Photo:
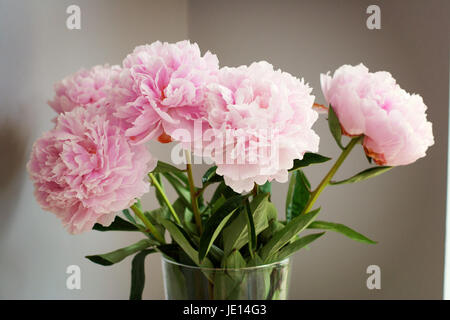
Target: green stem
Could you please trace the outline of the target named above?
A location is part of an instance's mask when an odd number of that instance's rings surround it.
[[[251,192],[254,198],[255,196],[256,198],[256,196],[258,192],[258,186],[255,182],[254,185],[254,186]]]
[[[201,196],[202,196],[202,195],[206,189],[210,184],[211,183],[208,183],[206,184],[202,187],[197,189],[196,194],[195,192],[195,197],[198,198]]]
[[[148,175],[152,183],[155,187],[163,199],[173,217],[178,224],[181,225],[181,222],[178,216],[169,200],[163,190],[161,186],[156,178],[153,174],[154,173],[149,173]]]
[[[214,283],[210,281],[208,281],[208,286],[209,300],[214,300]]]
[[[191,156],[189,151],[185,149],[185,155],[187,164],[186,165],[186,170],[188,175],[188,179],[190,190],[191,199],[194,216],[199,235],[201,235],[203,230],[202,231],[202,226],[200,214],[197,201],[196,192],[192,171],[191,160]]]
[[[162,236],[153,225],[142,212],[137,206],[138,205],[134,204],[130,207],[136,215],[142,221],[149,231],[160,243],[165,244],[165,240]]]
[[[329,183],[332,178],[356,144],[361,140],[361,135],[357,137],[353,138],[343,150],[341,154],[333,166],[317,187],[311,194],[310,198],[301,214],[305,214],[309,212],[317,199],[323,190]]]

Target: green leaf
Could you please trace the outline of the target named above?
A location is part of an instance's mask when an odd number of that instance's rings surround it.
[[[238,269],[245,268],[246,266],[246,262],[245,260],[240,253],[239,250],[235,250],[227,256],[224,263],[223,267],[229,269]]]
[[[254,297],[260,297],[260,299],[266,299],[269,293],[270,289],[270,276],[273,268],[264,268],[250,276],[248,280],[249,282],[249,289],[251,289]],[[248,261],[247,266],[250,267],[263,266],[264,262],[256,253],[255,256]]]
[[[264,184],[259,186],[258,188],[260,192],[265,193],[270,193],[271,191],[271,182],[268,181]]]
[[[162,208],[158,208],[151,211],[145,211],[144,214],[152,223],[159,223],[160,218],[164,218],[168,219],[170,217],[170,213],[167,207],[160,207]]]
[[[255,267],[264,264],[263,260],[260,258],[258,254],[254,254],[256,255],[252,258],[251,257],[247,263],[247,267]]]
[[[286,201],[286,219],[288,222],[297,216],[301,214],[307,203],[310,197],[310,184],[308,180],[301,169],[300,169],[293,172],[291,177],[288,191]]]
[[[212,244],[208,253],[211,258],[220,265],[220,263],[222,260],[224,256],[224,254],[223,250],[216,246],[217,245]],[[199,245],[200,241],[200,237],[196,236],[198,235],[193,235],[193,239],[195,240],[195,243]]]
[[[203,187],[204,186],[212,183],[219,182],[223,181],[223,176],[218,175],[216,172],[217,166],[213,166],[206,171],[202,178]]]
[[[226,201],[226,198],[225,198],[222,193],[219,198],[214,202],[212,202],[208,203],[208,206],[204,209],[202,213],[202,217],[203,223],[206,223],[210,216],[216,212]]]
[[[298,239],[287,245],[283,248],[280,251],[276,256],[275,261],[281,261],[285,259],[294,253],[317,239],[322,236],[326,232],[322,232],[320,233],[316,233],[308,235]]]
[[[185,229],[188,230],[191,235],[196,235],[198,234],[198,230],[196,224],[190,220],[185,219],[184,222]],[[193,215],[193,213],[187,208],[185,209],[185,213],[184,215],[185,217]]]
[[[205,227],[205,231],[202,235],[200,240],[199,253],[199,257],[200,261],[202,261],[204,257],[208,254],[209,250],[220,233],[228,221],[232,216],[236,210],[236,208],[233,210],[227,215],[222,219],[215,229],[206,229]],[[208,222],[212,220],[210,219],[209,218]],[[212,235],[209,234],[212,232]]]
[[[162,207],[158,208],[151,211],[145,211],[144,214],[150,221],[154,226],[160,234],[164,236],[165,229],[164,228],[159,222],[160,218],[164,218],[168,219],[170,217],[170,213],[168,207],[167,209],[167,205]]]
[[[180,169],[170,164],[160,161],[158,161],[156,168],[152,171],[155,173],[160,173],[165,174],[170,173],[174,175],[179,179],[185,184],[188,185],[188,178],[184,172]]]
[[[294,171],[300,168],[310,166],[308,165],[323,163],[328,161],[332,159],[331,158],[314,153],[305,153],[302,159],[301,160],[297,159],[294,160],[294,164],[292,168],[288,170],[290,171]]]
[[[203,193],[201,193],[197,198],[198,207],[200,212],[203,212],[207,207],[204,202],[204,200]],[[198,190],[197,191],[198,193]]]
[[[149,239],[143,239],[136,243],[126,247],[107,253],[103,254],[86,256],[86,258],[93,262],[104,266],[108,266],[119,262],[130,255],[142,250],[146,249],[147,247],[157,245],[156,242]]]
[[[341,126],[339,122],[339,120],[331,105],[330,105],[329,109],[328,118],[328,122],[330,131],[332,134],[336,142],[341,149],[345,149],[341,142],[342,136],[342,131]]]
[[[223,234],[224,251],[227,256],[233,249],[238,250],[244,246],[248,241],[248,237],[247,218],[245,213],[240,212],[236,218],[224,229]],[[277,215],[275,206],[268,201],[268,194],[259,194],[251,201],[250,206],[252,213],[255,226],[255,234],[257,235],[268,227],[268,221]]]
[[[227,199],[229,198],[240,194],[235,192],[228,186],[222,181],[217,187],[211,199],[211,203],[213,203],[222,195]]]
[[[212,268],[213,266],[212,262],[208,258],[204,258],[202,262],[199,261],[199,255],[192,245],[191,241],[189,241],[185,232],[178,226],[173,222],[169,220],[165,219],[161,219],[160,222],[169,232],[173,239],[183,250],[195,264],[199,266],[204,267]]]
[[[198,231],[196,226],[193,222],[194,215],[192,211],[186,204],[181,198],[177,198],[177,199],[172,205],[172,206],[179,217],[182,223],[190,233],[196,234]],[[165,217],[168,219],[171,217]]]
[[[171,259],[175,261],[177,261],[179,256],[180,251],[182,250],[180,246],[179,245],[175,243],[170,243],[172,244],[163,244],[156,247],[157,250],[166,257]]]
[[[211,214],[213,214],[226,202],[226,198],[221,194],[220,198],[219,198],[212,204],[211,209]]]
[[[225,195],[223,194],[228,186],[222,181],[216,188],[210,201],[209,206],[213,205],[219,198],[223,196],[225,199]]]
[[[233,197],[226,200],[224,204],[217,209],[211,216],[207,221],[202,235],[200,240],[199,251],[199,260],[202,261],[207,254],[209,249],[214,241],[217,237],[227,222],[238,207],[241,205],[246,196],[238,195]]]
[[[179,217],[182,221],[182,222],[186,224],[192,222],[193,220],[193,213],[189,206],[188,207],[185,200],[184,200],[180,197],[178,197],[172,204],[172,206]],[[170,218],[170,214],[167,218],[168,219]]]
[[[125,217],[132,223],[136,225],[138,224],[134,217],[131,214],[129,210],[130,209],[125,209],[122,211]]]
[[[247,220],[247,230],[250,230],[248,239],[248,245],[251,256],[254,256],[254,251],[256,250],[257,246],[257,241],[255,228],[255,224],[254,222],[252,213],[249,202],[247,197],[246,202],[246,208],[245,208]]]
[[[323,221],[314,221],[307,227],[310,229],[316,229],[329,230],[337,232],[342,234],[350,238],[351,239],[361,242],[371,244],[376,244],[377,242],[370,239],[350,228],[342,224]]]
[[[267,243],[272,238],[275,233],[279,231],[285,227],[285,225],[279,221],[275,220],[274,220],[270,222],[269,221],[269,226],[262,232],[261,233],[261,239],[263,243]]]
[[[246,267],[246,263],[244,259],[238,250],[235,250],[228,256],[222,261],[222,267],[229,270],[224,272],[220,272],[216,273],[214,280],[214,299],[239,299],[239,297],[242,297],[241,292],[243,285],[245,274],[241,269]]]
[[[116,216],[114,221],[108,226],[103,226],[97,223],[94,225],[93,230],[100,231],[140,231],[138,227],[135,225],[125,220],[118,216]]]
[[[258,210],[263,210],[266,212],[263,212],[265,216],[268,223],[271,221],[276,221],[278,218],[278,212],[274,204],[270,202],[268,202],[265,204],[266,208],[261,208]],[[254,219],[260,219],[260,216],[262,217],[263,215],[256,215],[254,212]]]
[[[178,179],[174,178],[171,174],[167,173],[163,173],[163,175],[168,181],[172,186],[185,205],[189,207],[191,206],[191,199],[190,192],[189,188],[185,185],[182,184]]]
[[[352,183],[360,181],[377,176],[392,169],[394,167],[388,166],[381,166],[377,167],[373,167],[365,170],[357,174],[350,178],[340,181],[337,182],[333,181],[330,182],[330,185],[338,185],[343,184]]]
[[[156,249],[147,249],[142,251],[135,255],[132,261],[131,278],[130,300],[142,300],[142,293],[144,289],[145,281],[145,257],[149,254],[156,252]]]
[[[306,214],[300,215],[294,218],[289,222],[288,222],[284,228],[274,234],[272,238],[268,242],[265,246],[261,248],[260,254],[261,258],[265,261],[269,261],[280,249],[288,243],[309,225],[315,218],[321,209],[319,208]]]

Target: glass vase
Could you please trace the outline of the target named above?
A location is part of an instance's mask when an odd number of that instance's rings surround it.
[[[174,261],[169,258],[162,256],[162,266],[166,299],[173,300],[283,300],[287,299],[290,274],[291,262],[289,258],[279,262],[253,267],[249,267],[237,269],[205,268],[182,264]]]

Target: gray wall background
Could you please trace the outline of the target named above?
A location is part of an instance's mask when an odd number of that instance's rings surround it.
[[[450,2],[446,1],[331,1],[220,1],[216,0],[168,1],[22,1],[0,0],[0,205],[0,299],[41,299],[127,299],[130,277],[130,258],[109,268],[95,265],[83,258],[88,254],[107,252],[135,241],[138,236],[124,233],[88,233],[78,236],[69,236],[54,216],[41,210],[33,198],[33,189],[24,169],[32,142],[51,126],[52,111],[45,102],[53,96],[53,83],[80,68],[107,62],[117,64],[137,45],[159,40],[172,42],[188,38],[199,43],[203,51],[210,50],[218,55],[222,66],[235,66],[265,59],[283,70],[306,79],[314,89],[318,102],[324,102],[319,83],[319,73],[334,69],[343,64],[365,63],[372,71],[389,70],[405,90],[421,94],[429,108],[429,118],[433,123],[436,143],[429,151],[427,157],[410,166],[397,168],[386,175],[353,185],[326,188],[319,201],[322,208],[321,219],[344,223],[380,242],[374,246],[360,244],[330,233],[294,257],[294,268],[290,295],[291,299],[442,299],[444,252],[449,67],[448,47]],[[162,278],[159,255],[147,257],[147,279],[144,298],[163,299]],[[320,154],[337,157],[338,150],[328,132],[326,120],[322,117],[314,128],[321,137]],[[338,178],[344,178],[368,167],[361,149],[352,154],[338,174]],[[72,32],[65,27],[66,9],[69,4],[79,4],[82,12],[82,30]],[[67,265],[80,265],[82,273],[82,289],[69,291],[65,286]],[[380,265],[382,275],[382,289],[370,291],[366,287],[366,267],[372,264]],[[366,6],[375,3],[381,7],[382,30],[366,29]],[[287,185],[276,184],[273,199],[282,215]],[[330,165],[308,168],[307,173],[313,184],[317,184]],[[168,149],[153,143],[149,148],[162,160],[169,160]],[[148,195],[143,203],[150,208],[156,207],[153,195]],[[198,166],[195,171],[198,179],[205,167]]]

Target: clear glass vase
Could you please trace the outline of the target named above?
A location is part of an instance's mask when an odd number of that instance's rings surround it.
[[[174,261],[169,258],[162,256],[162,265],[164,281],[165,295],[166,299],[173,300],[277,300],[283,300],[287,299],[290,274],[291,262],[289,258],[282,261],[260,266],[237,269],[204,268],[182,264]]]

